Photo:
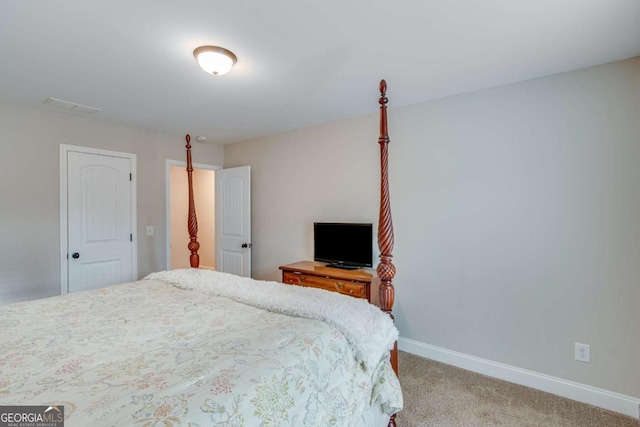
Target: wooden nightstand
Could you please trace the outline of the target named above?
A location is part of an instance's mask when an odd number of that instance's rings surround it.
[[[379,281],[374,271],[369,269],[347,270],[329,267],[324,263],[308,261],[303,261],[278,267],[282,272],[282,283],[319,288],[359,298],[363,298],[373,303],[372,298],[372,288],[377,292]]]

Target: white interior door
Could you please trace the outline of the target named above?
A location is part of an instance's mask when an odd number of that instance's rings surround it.
[[[67,234],[68,292],[93,289],[134,280],[132,264],[133,253],[132,208],[132,160],[128,158],[81,152],[67,151]]]
[[[250,166],[233,168],[218,170],[215,177],[216,185],[215,193],[216,249],[216,270],[251,278],[251,219]]]

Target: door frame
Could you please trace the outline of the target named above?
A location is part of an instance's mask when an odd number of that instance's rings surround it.
[[[67,178],[68,172],[67,153],[71,151],[83,153],[125,158],[130,159],[132,176],[131,185],[131,220],[132,246],[132,280],[138,276],[137,267],[137,245],[138,241],[136,220],[137,216],[137,196],[136,191],[137,185],[136,154],[113,151],[73,145],[65,144],[60,144],[60,249],[61,295],[68,293],[68,198]]]
[[[170,206],[170,176],[171,166],[177,166],[184,167],[186,172],[187,163],[183,160],[178,160],[166,159],[165,172],[165,211],[166,221],[165,225],[166,245],[166,259],[165,264],[167,270],[170,269],[171,251],[171,235],[170,231],[171,229]],[[192,163],[193,169],[220,170],[224,168],[222,166],[196,163]]]

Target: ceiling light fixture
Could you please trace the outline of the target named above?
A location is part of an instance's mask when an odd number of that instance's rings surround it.
[[[223,75],[229,72],[237,60],[237,57],[230,51],[221,47],[213,46],[201,46],[196,48],[193,53],[201,68],[207,73],[215,75]]]

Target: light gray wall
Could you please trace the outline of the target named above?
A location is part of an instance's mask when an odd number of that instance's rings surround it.
[[[313,257],[313,221],[340,222],[377,222],[380,168],[377,141],[377,117],[367,116],[359,119],[336,123],[318,128],[264,138],[255,141],[225,145],[225,167],[251,165],[252,203],[252,275],[257,278],[275,280],[281,279],[280,265]],[[372,97],[372,102],[376,102],[377,98]]]
[[[59,179],[59,144],[69,144],[137,154],[137,203],[138,277],[166,268],[165,205],[165,159],[185,160],[184,135],[171,135],[111,124],[74,115],[0,103],[0,304],[21,300],[60,294]],[[194,143],[194,162],[223,165],[223,146]],[[155,225],[155,237],[146,237],[145,225]]]
[[[640,314],[640,58],[629,60],[401,108],[393,108],[393,81],[389,81],[390,165],[391,194],[396,236],[394,261],[398,269],[395,315],[402,337],[640,398],[640,370],[638,366]],[[279,279],[278,265],[312,257],[312,222],[319,220],[377,220],[379,175],[376,115],[226,146],[225,166],[252,165],[254,274],[258,278]],[[575,341],[592,345],[590,365],[572,360]]]

